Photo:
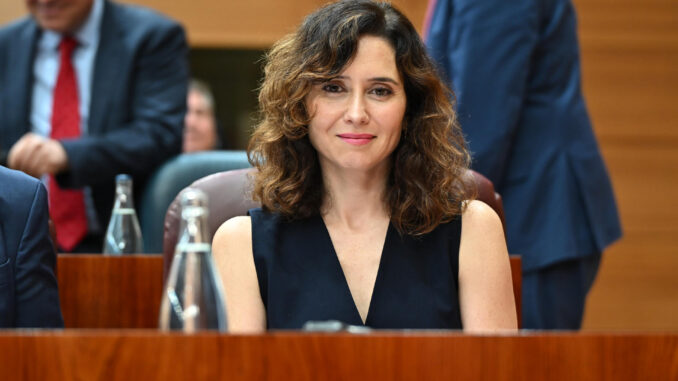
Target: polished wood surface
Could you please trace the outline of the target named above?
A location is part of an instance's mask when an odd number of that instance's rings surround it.
[[[91,380],[430,380],[524,380],[577,381],[678,380],[678,334],[599,334],[591,335],[571,333],[550,334],[528,333],[506,336],[473,336],[450,332],[383,332],[362,335],[340,334],[310,334],[286,332],[251,336],[207,334],[190,335],[166,334],[155,331],[53,331],[0,332],[1,374],[8,380],[44,380],[48,379]]]
[[[517,314],[518,323],[518,327],[522,327],[522,263],[520,255],[510,255],[510,262],[512,277],[512,282]]]
[[[58,258],[57,273],[61,306],[66,328],[156,328],[158,324],[158,317],[162,287],[162,258],[158,255],[140,255],[116,257],[97,255],[78,255],[60,254]]]
[[[163,269],[162,255],[137,255],[116,257],[99,255],[86,255],[60,254],[58,258],[57,271],[61,306],[66,328],[156,328],[158,324],[158,317],[163,285],[162,275]],[[518,315],[520,320],[520,301],[522,277],[520,271],[521,264],[519,256],[510,256],[511,268]]]

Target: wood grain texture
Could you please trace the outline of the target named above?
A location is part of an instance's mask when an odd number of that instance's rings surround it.
[[[603,258],[598,278],[589,296],[583,327],[587,330],[678,330],[678,279],[675,275],[678,263],[678,200],[675,193],[678,188],[678,44],[678,2],[671,0],[575,0],[579,17],[584,92],[600,143],[614,186],[624,231],[623,239],[608,249]]]
[[[77,255],[61,254],[58,258],[57,272],[60,291],[60,300],[66,328],[156,328],[158,324],[158,316],[163,286],[162,276],[163,268],[162,255],[139,255],[116,257],[97,255]],[[521,264],[519,256],[510,256],[511,266],[518,318],[521,316],[520,302],[522,277],[520,272]]]
[[[676,107],[678,80],[678,2],[661,0],[634,1],[576,0],[579,13],[579,26],[583,66],[583,84],[597,133],[601,136],[639,138],[665,144],[668,137],[674,147],[678,144],[678,107]]]
[[[3,354],[0,371],[7,379],[36,380],[55,379],[111,380],[361,380],[502,380],[615,380],[674,380],[678,378],[678,334],[549,334],[529,333],[505,336],[473,336],[450,332],[381,332],[367,335],[333,334],[276,333],[252,336],[205,334],[192,335],[166,334],[154,331],[81,331],[11,332],[0,332],[0,350]]]
[[[159,10],[180,21],[186,28],[191,46],[196,47],[262,48],[267,48],[286,34],[294,31],[306,15],[330,1],[324,0],[303,0],[285,1],[263,0],[233,1],[195,0],[168,1],[160,0],[124,0],[124,2],[144,5]],[[427,2],[422,0],[393,0],[392,3],[403,11],[412,21],[416,28],[420,28],[423,21]]]
[[[61,306],[66,328],[157,328],[158,318],[162,288],[162,258],[158,255],[140,255],[117,257],[97,255],[78,255],[60,254],[58,258],[57,271]]]
[[[678,256],[674,250],[676,234],[628,230],[622,241],[611,247],[603,258],[601,270],[589,297],[584,322],[584,328],[589,331],[598,330],[637,330],[676,331],[678,315],[678,283],[676,279],[676,269],[678,269]]]
[[[202,0],[121,0],[121,2],[146,6],[159,11],[182,23],[187,31],[189,42],[193,47],[266,48],[286,34],[292,32],[308,13],[329,2],[325,0],[301,0],[287,1],[265,0],[230,1]],[[393,4],[401,9],[412,21],[416,28],[420,28],[423,21],[427,2],[423,0],[392,0]],[[15,19],[26,14],[26,9],[23,2],[11,0],[0,2],[0,25]]]
[[[518,325],[519,328],[522,327],[522,265],[521,256],[515,254],[510,256],[510,261],[512,281],[514,295],[517,313]]]
[[[616,139],[606,139],[601,139],[602,151],[606,158],[608,167],[615,189],[620,212],[625,230],[630,231],[661,232],[671,232],[678,233],[678,199],[676,191],[678,187],[678,146],[673,147],[671,143],[649,142],[637,139],[620,138]],[[678,240],[673,243],[678,246]]]

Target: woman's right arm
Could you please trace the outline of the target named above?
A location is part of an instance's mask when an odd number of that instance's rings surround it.
[[[225,302],[228,321],[228,330],[232,333],[251,333],[264,332],[266,328],[266,319],[265,308],[261,299],[252,248],[252,242],[251,221],[250,217],[240,216],[230,219],[221,225],[213,238],[213,254],[218,272],[222,280],[225,294]]]
[[[509,257],[507,250],[501,221],[493,209],[481,201],[474,200],[469,202],[462,216],[462,229],[459,253],[459,297],[463,327],[466,332],[482,333],[502,331],[514,331],[518,328]]]

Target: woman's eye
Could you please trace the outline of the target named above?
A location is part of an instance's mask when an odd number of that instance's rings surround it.
[[[372,90],[372,93],[380,97],[391,95],[393,93],[390,88],[380,87]]]
[[[323,85],[322,90],[326,92],[333,93],[337,93],[341,91],[342,89],[339,85],[330,83]]]

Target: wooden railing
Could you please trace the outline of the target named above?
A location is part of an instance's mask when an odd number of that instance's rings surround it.
[[[310,334],[286,332],[249,336],[204,333],[196,335],[168,334],[154,331],[113,330],[83,331],[0,331],[0,371],[4,379],[15,380],[247,380],[520,380],[580,381],[678,380],[678,334],[542,334],[536,333],[506,336],[474,336],[448,332],[383,332],[368,334]]]

